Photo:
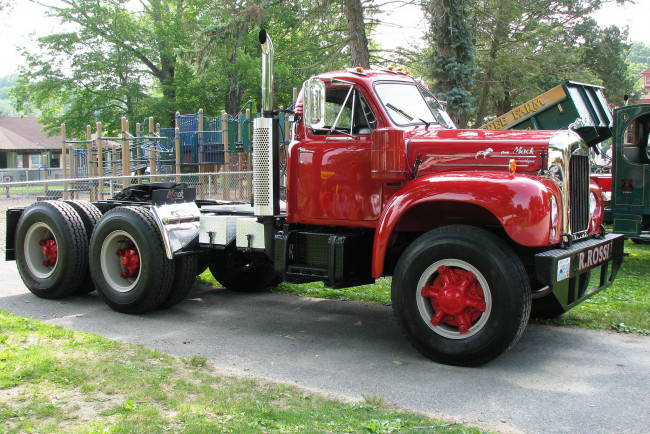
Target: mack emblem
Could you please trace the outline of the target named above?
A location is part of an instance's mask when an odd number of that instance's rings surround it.
[[[526,149],[521,147],[517,147],[514,149],[514,153],[522,155],[533,155],[534,153],[534,149],[532,148]]]
[[[184,199],[184,191],[182,190],[173,190],[169,189],[166,198],[176,200],[180,200]]]

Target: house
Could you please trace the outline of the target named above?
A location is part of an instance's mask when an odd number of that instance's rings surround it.
[[[642,88],[640,103],[650,103],[650,67],[642,72],[642,80],[643,90]]]
[[[34,116],[24,117],[6,117],[0,111],[0,169],[12,168],[37,169],[44,165],[44,155],[46,158],[46,165],[50,167],[59,167],[61,151],[61,139],[57,137],[48,137],[46,133],[42,131],[43,127]]]

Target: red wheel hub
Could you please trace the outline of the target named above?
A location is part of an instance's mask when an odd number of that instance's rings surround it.
[[[55,240],[41,240],[38,244],[42,247],[42,251],[46,259],[42,262],[44,266],[54,266],[57,261],[58,250],[57,245]]]
[[[466,270],[443,265],[437,268],[438,275],[431,285],[425,285],[421,291],[422,297],[429,298],[435,314],[430,321],[434,326],[446,324],[456,327],[461,334],[467,333],[472,325],[477,321],[486,309],[486,305],[483,290],[475,275],[471,272]]]
[[[124,271],[119,274],[123,279],[130,278],[135,276],[139,273],[140,261],[138,251],[134,248],[130,249],[121,249],[117,250],[116,254],[121,257],[121,263]]]

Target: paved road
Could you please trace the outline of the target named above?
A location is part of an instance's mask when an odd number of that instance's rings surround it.
[[[179,356],[204,355],[217,367],[295,384],[357,399],[365,395],[379,395],[388,403],[443,418],[477,424],[494,430],[536,433],[566,432],[573,433],[648,432],[650,425],[650,337],[568,328],[530,325],[516,346],[496,360],[480,368],[460,368],[436,364],[421,356],[402,337],[388,307],[272,294],[240,294],[207,287],[195,287],[188,300],[171,309],[140,316],[123,315],[112,311],[94,294],[57,301],[41,300],[30,294],[20,280],[14,263],[1,261],[0,269],[3,282],[0,291],[0,309],[36,318],[66,327],[99,334],[114,339],[146,345]]]

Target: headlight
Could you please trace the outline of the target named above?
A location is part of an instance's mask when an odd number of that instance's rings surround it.
[[[593,216],[595,212],[597,204],[597,200],[596,196],[594,192],[591,192],[589,196],[589,211],[591,216]]]

